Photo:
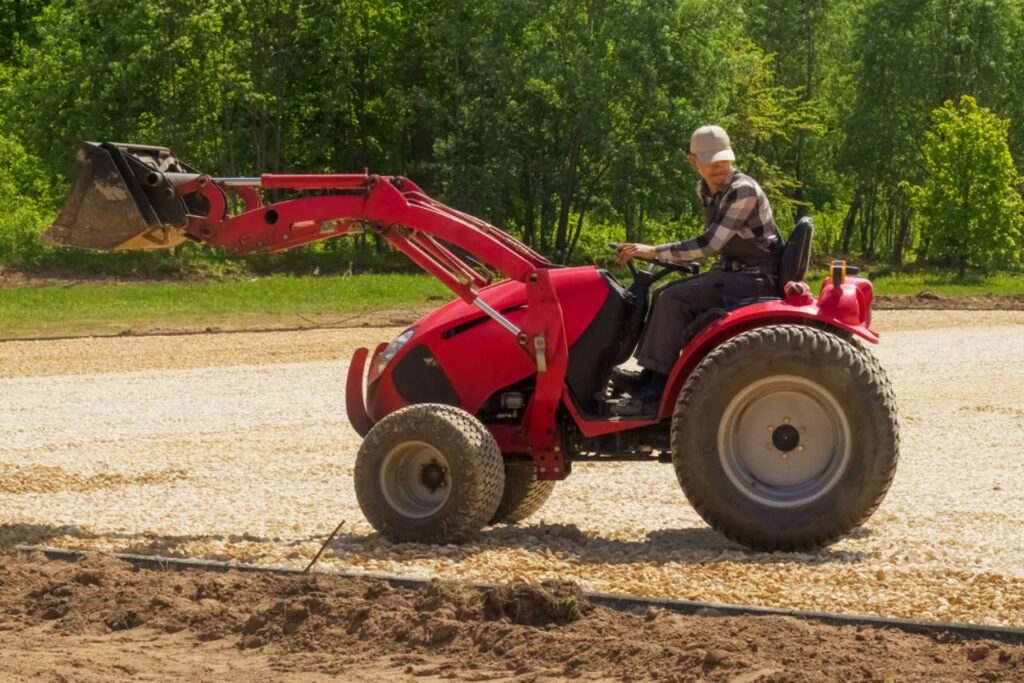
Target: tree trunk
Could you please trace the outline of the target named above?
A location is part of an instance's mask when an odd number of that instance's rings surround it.
[[[567,258],[569,216],[572,204],[576,194],[580,158],[582,145],[581,140],[581,133],[578,127],[574,133],[565,179],[560,199],[560,209],[556,228],[555,251],[556,257],[563,261]]]
[[[842,254],[848,258],[850,249],[850,243],[856,223],[857,216],[861,206],[862,198],[861,191],[858,189],[850,206],[847,214],[843,221],[840,240],[842,248]]]
[[[966,228],[966,232],[958,243],[958,268],[959,278],[963,279],[965,275],[968,256],[968,245],[971,239],[974,239],[973,230],[970,229],[970,208],[972,203],[971,198],[971,186],[970,177],[964,173],[963,178],[961,213],[961,225]]]
[[[904,249],[908,246],[909,232],[911,217],[911,209],[903,203],[900,213],[899,228],[898,228],[893,258],[895,265],[900,268],[903,264]]]
[[[533,249],[535,246],[536,208],[531,185],[531,174],[529,169],[524,169],[522,175],[522,191],[525,198],[523,236],[524,242]]]
[[[870,236],[874,229],[876,218],[875,211],[876,213],[878,194],[876,187],[866,202],[863,218],[860,224],[861,229],[860,234],[860,241],[861,253],[870,257]]]
[[[634,217],[634,211],[631,204],[628,204],[623,211],[623,219],[625,230],[625,240],[627,243],[637,241],[635,237],[636,233],[636,223]]]
[[[547,177],[542,184],[541,201],[540,224],[538,228],[540,239],[541,252],[546,256],[550,256],[551,236],[550,231],[555,219],[555,208]]]
[[[568,246],[563,262],[568,265],[577,245],[582,229],[587,206],[583,206],[579,211],[577,223]]]

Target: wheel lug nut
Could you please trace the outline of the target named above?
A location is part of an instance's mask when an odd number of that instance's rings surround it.
[[[773,448],[773,444],[769,442],[765,444],[766,449],[770,450]]]
[[[774,431],[775,427],[775,426],[770,424],[767,428],[768,431]]]
[[[804,451],[804,447],[803,445],[799,445],[797,449],[798,451],[802,452]]]
[[[787,460],[789,456],[789,453],[785,452],[784,451],[781,455],[781,457],[783,460]]]
[[[788,424],[789,422],[790,424],[790,418],[788,417],[784,417],[784,422]]]

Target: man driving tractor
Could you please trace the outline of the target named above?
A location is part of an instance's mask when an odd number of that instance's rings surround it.
[[[631,416],[652,412],[661,398],[669,374],[679,354],[686,328],[704,311],[741,300],[773,295],[776,290],[782,242],[767,196],[755,180],[733,168],[734,155],[727,132],[717,125],[699,127],[691,136],[689,161],[701,178],[696,187],[703,207],[705,232],[696,238],[657,246],[629,243],[618,246],[618,261],[623,264],[632,259],[689,262],[717,255],[720,260],[715,268],[699,276],[663,287],[654,296],[651,312],[635,354],[642,371],[638,373],[618,370],[618,381],[628,387],[629,398],[622,399],[614,411],[620,416]]]
[[[803,280],[810,257],[811,222],[802,218],[781,247],[770,208],[756,182],[730,168],[733,155],[724,130],[704,127],[693,135],[690,160],[702,177],[699,191],[706,209],[707,232],[695,240],[655,248],[636,244],[621,249],[621,258],[647,257],[665,266],[652,272],[635,272],[628,289],[597,266],[566,267],[553,263],[499,228],[434,200],[409,178],[371,174],[263,174],[252,177],[214,177],[184,164],[168,148],[109,142],[82,142],[76,150],[71,189],[61,212],[43,237],[52,244],[98,250],[170,249],[188,239],[242,254],[285,249],[372,230],[441,282],[458,297],[426,315],[387,344],[357,349],[348,365],[344,405],[352,427],[363,439],[352,477],[360,507],[371,525],[390,541],[445,544],[467,540],[489,524],[518,522],[539,510],[575,462],[671,460],[680,486],[699,514],[727,538],[758,550],[806,550],[834,543],[868,519],[889,489],[898,460],[899,428],[893,390],[878,360],[857,339],[879,342],[871,323],[872,284],[844,265],[832,268],[815,298]],[[646,374],[637,390],[603,389],[606,377],[635,347],[646,316],[650,319],[637,353]],[[663,289],[649,317],[649,286],[675,270],[695,274],[691,261],[714,253],[723,257],[720,268]],[[640,420],[618,419],[613,395],[629,395],[624,407],[642,405],[653,389],[663,400]],[[290,197],[274,202],[265,192],[285,189]],[[671,372],[672,386],[657,390]]]

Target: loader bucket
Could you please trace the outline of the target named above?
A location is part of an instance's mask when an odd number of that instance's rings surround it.
[[[195,171],[178,161],[167,148],[111,143],[82,142],[76,152],[71,188],[60,213],[41,238],[46,244],[84,249],[110,251],[172,248],[186,239],[184,229],[188,222],[186,205],[175,188],[175,184],[199,176]]]

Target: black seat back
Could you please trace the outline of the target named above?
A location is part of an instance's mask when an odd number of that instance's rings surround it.
[[[779,273],[779,281],[780,295],[784,296],[784,288],[787,283],[802,280],[809,265],[810,252],[813,233],[813,224],[810,216],[801,217],[787,240],[782,252]]]

